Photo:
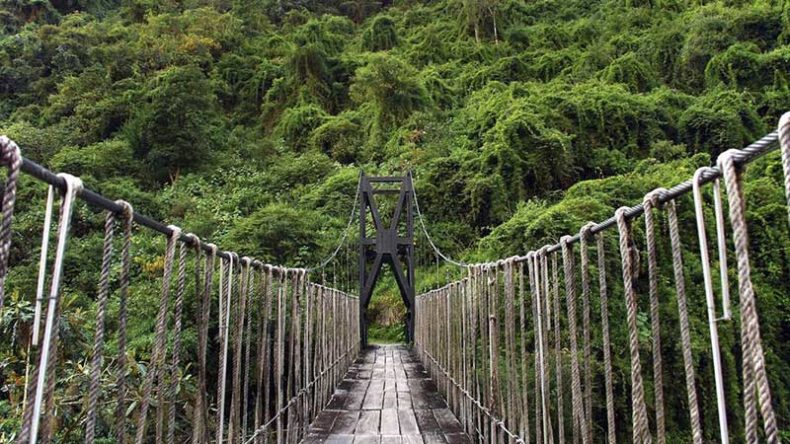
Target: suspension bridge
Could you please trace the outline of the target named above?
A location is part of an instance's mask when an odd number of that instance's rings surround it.
[[[30,364],[24,383],[24,402],[18,429],[8,438],[18,443],[52,442],[58,436],[79,436],[61,442],[176,443],[497,443],[666,443],[668,434],[689,437],[685,442],[779,442],[783,419],[775,412],[752,276],[759,273],[754,266],[748,231],[757,229],[747,217],[743,175],[751,162],[779,148],[790,223],[790,112],[781,119],[778,130],[742,149],[731,149],[719,155],[715,166],[700,168],[688,181],[645,192],[645,199],[532,252],[487,263],[465,265],[438,250],[420,211],[412,176],[361,176],[348,225],[332,254],[313,268],[288,268],[225,250],[175,226],[156,221],[134,210],[133,202],[115,201],[85,188],[78,177],[54,173],[22,156],[24,149],[5,136],[0,137],[0,160],[6,169],[0,229],[0,306],[15,284],[5,278],[14,265],[12,240],[30,241],[14,234],[14,210],[21,172],[49,184],[43,224],[31,336]],[[60,353],[64,281],[72,271],[64,267],[77,199],[106,214],[96,301],[94,344],[82,357],[88,382],[81,393],[66,393],[57,373],[65,364]],[[131,272],[135,233],[150,229],[166,237],[150,359],[132,373],[128,366],[130,290],[136,285]],[[406,345],[369,347],[366,312],[383,265],[389,264],[406,308]],[[421,265],[420,249],[460,270],[460,278],[417,296],[415,268]],[[689,325],[688,281],[702,281],[709,332],[700,339]],[[738,362],[722,362],[718,330],[736,330]],[[669,343],[681,353],[683,374],[668,374],[663,358]],[[703,375],[712,374],[714,408],[704,409],[699,398]],[[78,412],[80,432],[62,434],[60,416],[67,410]],[[678,209],[690,193],[694,220],[680,220]],[[628,343],[612,343],[611,329],[626,328]],[[694,358],[701,340],[712,361],[703,364]],[[659,311],[660,297],[673,300],[674,314]],[[682,243],[693,241],[700,256],[683,255]],[[738,371],[738,386],[725,384],[724,373]],[[387,220],[380,198],[394,195]],[[732,434],[734,417],[743,418],[742,433]],[[624,307],[624,320],[609,317],[615,306]],[[108,304],[118,304],[117,317],[108,318]],[[195,338],[195,350],[185,351],[185,338]],[[684,430],[668,430],[669,417]],[[359,221],[359,239],[348,235]],[[106,345],[110,337],[118,344],[111,350]],[[697,232],[680,232],[690,224]],[[195,389],[183,390],[188,379]],[[353,250],[359,261],[347,260]],[[707,240],[710,226],[716,238]]]

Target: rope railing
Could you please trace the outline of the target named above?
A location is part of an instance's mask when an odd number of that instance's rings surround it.
[[[49,184],[31,346],[35,357],[26,383],[20,430],[13,439],[20,444],[54,441],[64,432],[59,417],[80,417],[86,444],[108,439],[120,443],[265,443],[290,444],[299,442],[359,352],[358,299],[353,295],[311,281],[308,270],[276,266],[220,248],[174,226],[165,224],[134,211],[128,202],[111,200],[84,187],[78,178],[65,174],[56,174],[20,155],[19,147],[5,136],[0,136],[0,162],[10,169],[3,192],[0,232],[0,297],[7,286],[19,291],[18,283],[6,280],[14,206],[19,170]],[[94,341],[90,355],[64,362],[59,354],[63,303],[64,258],[70,236],[70,224],[76,198],[106,212],[96,304]],[[129,308],[133,279],[133,227],[135,223],[168,236],[162,263],[161,290],[155,316],[149,362],[131,362],[127,328],[134,314]],[[86,393],[66,393],[56,374],[68,366],[84,365],[89,373]],[[49,261],[50,216],[59,190],[60,206],[54,261]],[[117,297],[117,319],[108,320],[108,304]],[[185,349],[186,336],[196,338],[195,351]],[[116,258],[114,236],[122,236],[120,257]],[[106,345],[109,339],[117,345],[112,357]],[[196,381],[194,391],[183,390],[192,380]],[[47,297],[43,289],[48,281],[50,287]],[[194,285],[187,284],[191,272]]]
[[[746,165],[780,145],[789,215],[790,209],[790,113],[782,117],[779,129],[741,150],[729,150],[719,155],[715,167],[700,168],[693,178],[670,189],[651,190],[638,206],[619,208],[612,217],[601,223],[587,223],[578,233],[523,255],[483,264],[468,265],[468,276],[416,297],[415,349],[467,432],[480,442],[555,443],[629,442],[666,443],[671,435],[692,442],[780,442],[761,335],[750,257],[743,178]],[[702,270],[705,294],[710,336],[690,328],[690,305],[698,303],[687,298],[687,277],[690,270]],[[664,341],[679,334],[677,365],[683,370],[682,397],[668,391]],[[712,262],[708,256],[706,210],[702,187],[712,183],[718,262]],[[721,362],[717,328],[740,331],[740,339],[734,350],[738,363]],[[612,312],[622,313],[627,342],[613,344],[610,316]],[[712,373],[715,389],[704,389],[714,397],[712,406],[703,406],[699,397],[702,373]],[[693,193],[695,219],[679,221],[678,208],[688,204],[679,197]],[[702,256],[684,258],[682,240],[696,234]],[[695,337],[707,343],[711,363],[696,361],[692,344]],[[729,276],[737,276],[737,306],[738,320],[730,314]],[[623,281],[607,280],[607,268],[619,267]],[[737,392],[733,382],[723,383],[724,372],[739,372]],[[628,393],[619,393],[615,386],[619,371],[628,379],[619,383]],[[713,286],[714,264],[718,264],[721,286]],[[627,368],[618,370],[614,361],[622,352]],[[699,232],[680,233],[681,227],[697,224]],[[676,315],[663,316],[669,298]],[[743,403],[737,414],[733,401],[737,395]],[[617,229],[617,239],[610,239],[605,230]],[[644,219],[644,229],[635,229],[639,217]],[[721,315],[716,314],[717,294],[721,302]],[[593,305],[598,302],[600,315],[594,318]],[[703,407],[711,417],[702,422]],[[735,257],[735,265],[728,265],[727,257]],[[699,259],[698,268],[687,266]],[[636,245],[647,245],[643,254]],[[646,265],[639,263],[644,254]]]

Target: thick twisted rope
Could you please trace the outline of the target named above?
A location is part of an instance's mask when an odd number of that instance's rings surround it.
[[[784,182],[787,201],[788,214],[788,218],[790,222],[790,112],[783,115],[780,119],[778,127],[778,132],[781,149],[782,164],[784,173]]]
[[[16,198],[16,192],[19,173],[22,163],[22,158],[19,147],[11,140],[5,136],[0,136],[0,162],[8,167],[8,172],[2,198],[2,221],[0,221],[0,309],[3,309],[4,297],[4,286],[8,268],[8,264],[11,241],[11,228]]]
[[[138,421],[135,444],[143,444],[146,440],[147,415],[155,381],[161,377],[161,368],[165,360],[166,346],[166,332],[172,271],[176,245],[182,231],[177,227],[171,226],[172,233],[168,240],[165,253],[162,289],[159,308],[156,320],[156,337],[147,375],[145,380]],[[158,394],[161,400],[165,393],[159,390]]]
[[[179,367],[180,361],[181,336],[182,328],[183,305],[186,281],[186,263],[187,247],[185,243],[180,243],[179,248],[178,269],[175,306],[173,347],[170,374],[170,387],[168,395],[168,421],[167,444],[174,444],[175,440],[176,412],[177,409],[176,396],[180,382],[180,371]]]
[[[228,433],[228,443],[233,444],[236,440],[236,436],[240,430],[240,405],[242,401],[241,396],[241,371],[243,351],[243,338],[247,300],[247,294],[251,265],[251,259],[245,256],[241,259],[239,281],[238,302],[234,317],[235,327],[233,333],[233,355],[232,386]]]
[[[633,262],[634,257],[631,245],[631,230],[625,216],[626,207],[621,207],[615,212],[620,238],[620,249],[622,265],[622,272],[627,313],[627,320],[629,332],[629,342],[631,365],[633,442],[639,444],[650,444],[652,440],[648,426],[640,359],[637,320],[637,304],[633,281],[635,271]]]
[[[569,331],[571,350],[571,375],[572,379],[571,383],[572,405],[574,422],[578,423],[582,444],[588,444],[588,439],[587,422],[585,419],[582,394],[581,391],[580,372],[578,358],[577,333],[576,312],[576,292],[574,266],[573,252],[570,242],[571,236],[564,236],[561,240],[563,259],[565,282]]]
[[[666,444],[665,429],[664,396],[663,387],[663,370],[661,350],[659,303],[658,296],[658,270],[655,231],[655,222],[653,210],[658,204],[658,196],[655,191],[646,195],[643,201],[648,264],[649,297],[651,326],[653,369],[656,424],[656,441],[660,444]]]
[[[50,415],[46,415],[42,423],[41,415],[45,393],[47,398],[47,404],[52,404],[54,391],[57,343],[59,335],[59,303],[60,283],[74,200],[82,189],[82,182],[76,177],[65,174],[59,174],[66,181],[66,188],[60,208],[60,218],[58,226],[58,239],[49,296],[45,329],[39,359],[39,365],[35,367],[29,379],[36,384],[29,384],[27,398],[33,400],[25,406],[20,433],[17,438],[17,443],[38,443],[39,425],[46,432],[41,441],[48,441],[49,434]]]
[[[601,317],[602,340],[604,363],[606,406],[607,414],[607,439],[608,444],[615,444],[616,440],[616,434],[614,408],[613,382],[609,325],[608,296],[605,254],[605,246],[603,233],[599,233],[597,237],[597,261],[599,277],[599,290]]]
[[[207,366],[208,332],[214,271],[217,251],[217,246],[213,244],[208,244],[210,251],[205,260],[204,276],[201,285],[196,285],[196,291],[199,291],[198,320],[198,390],[193,420],[193,431],[192,444],[201,444],[207,441],[207,429],[206,425],[208,405],[207,398]],[[197,255],[196,261],[200,263],[201,240],[195,236]]]
[[[248,428],[249,406],[250,367],[252,367],[251,356],[252,317],[255,310],[251,306],[252,302],[255,275],[251,260],[251,264],[248,271],[247,284],[247,305],[251,307],[247,310],[246,329],[244,351],[245,349],[242,399],[242,414],[241,437],[241,442],[245,441]]]
[[[112,256],[112,248],[115,214],[107,211],[105,222],[105,230],[102,259],[97,300],[95,337],[94,341],[93,354],[91,362],[85,440],[85,444],[93,444],[95,440],[95,431],[97,412],[97,407],[100,389],[100,380],[104,343],[104,323],[106,312],[106,308],[109,291],[109,279]]]
[[[580,231],[580,260],[582,291],[582,312],[584,375],[584,416],[587,423],[588,441],[592,443],[592,391],[591,350],[590,329],[591,331],[590,318],[590,282],[588,242],[592,239],[590,230],[594,223],[590,222],[582,227]]]
[[[120,200],[115,202],[123,208],[124,227],[121,254],[120,287],[118,315],[119,319],[118,330],[118,341],[117,378],[116,434],[116,440],[118,444],[126,444],[126,398],[127,394],[126,383],[126,371],[127,359],[126,355],[128,312],[127,305],[130,283],[131,251],[131,243],[134,211],[132,205],[124,201]]]
[[[524,279],[524,269],[523,262],[518,262],[518,281],[520,304],[519,312],[520,324],[521,367],[522,383],[521,392],[522,398],[520,435],[524,437],[527,443],[529,444],[530,440],[529,404],[528,395],[527,360],[526,337],[526,301]],[[472,341],[476,339],[473,331],[472,336]]]
[[[560,308],[559,285],[559,278],[558,255],[554,253],[551,260],[552,272],[552,297],[556,319],[554,324],[555,366],[556,368],[555,373],[557,392],[558,440],[559,444],[564,444],[565,440],[564,413],[564,408],[562,378],[561,343],[561,330],[560,319],[561,313]]]
[[[676,205],[674,199],[666,204],[673,263],[673,270],[676,290],[681,338],[681,344],[684,366],[685,377],[693,444],[703,444],[695,381],[695,373],[690,335],[690,331],[683,264],[682,251]]]
[[[741,314],[741,323],[744,370],[744,397],[750,396],[756,386],[757,398],[764,425],[765,442],[772,443],[779,442],[776,419],[771,400],[771,395],[767,377],[754,291],[751,278],[748,237],[745,216],[745,200],[742,185],[741,172],[736,168],[731,150],[719,156],[717,162],[723,174],[727,191],[731,226],[732,226],[738,274]],[[747,442],[757,442],[756,434],[749,434],[750,428],[755,430],[756,415],[747,411],[746,421],[747,429]]]

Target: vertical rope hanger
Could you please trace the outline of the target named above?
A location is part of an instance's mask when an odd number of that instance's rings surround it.
[[[621,207],[615,212],[620,238],[620,249],[622,265],[622,272],[627,313],[627,320],[629,332],[629,342],[631,365],[632,414],[633,442],[637,444],[650,444],[652,440],[648,426],[640,359],[639,350],[637,322],[637,304],[633,280],[635,272],[630,228],[625,216],[626,207]]]
[[[218,444],[224,442],[225,408],[226,388],[228,359],[229,335],[233,288],[233,267],[234,261],[237,255],[231,252],[227,252],[228,259],[223,260],[224,264],[223,270],[227,270],[227,272],[221,270],[221,276],[220,295],[219,302],[221,313],[219,317],[220,322],[219,329],[220,345],[221,349],[220,362],[220,368],[218,374],[217,419],[216,440]],[[223,286],[223,277],[224,275],[225,281]]]
[[[172,233],[168,240],[165,255],[162,288],[159,308],[156,320],[155,342],[150,361],[150,366],[144,382],[143,397],[141,402],[135,444],[143,444],[146,440],[147,415],[155,381],[159,378],[161,381],[161,368],[165,360],[166,346],[166,333],[171,277],[176,244],[181,232],[180,228],[170,225]],[[161,391],[158,394],[160,401],[164,395]]]
[[[665,444],[666,440],[665,432],[663,377],[663,367],[662,363],[658,290],[658,269],[655,234],[655,223],[653,210],[658,204],[658,194],[654,191],[647,194],[643,200],[646,242],[647,246],[649,293],[652,347],[656,426],[656,443]]]
[[[675,283],[681,336],[681,345],[684,364],[684,369],[691,427],[693,444],[702,444],[703,440],[702,436],[698,403],[695,382],[695,373],[690,336],[690,331],[685,284],[681,242],[680,238],[676,204],[673,199],[665,204],[667,213],[673,262],[673,271]]]
[[[744,392],[745,404],[749,397],[753,397],[756,388],[758,403],[764,426],[765,442],[772,443],[779,442],[776,419],[772,404],[766,371],[754,290],[751,279],[748,237],[745,216],[745,200],[742,184],[742,173],[736,167],[732,157],[733,151],[727,151],[718,156],[717,163],[724,177],[726,188],[737,264],[741,314],[742,345],[744,357]],[[756,427],[756,414],[747,410],[746,425],[748,443],[759,442],[756,433],[752,432]]]
[[[577,334],[576,315],[576,295],[574,265],[570,236],[563,236],[560,242],[562,247],[565,281],[571,352],[571,381],[573,414],[574,422],[578,422],[581,435],[581,443],[588,444],[588,439],[587,424],[583,410],[579,365],[578,360]]]
[[[554,310],[556,318],[554,325],[555,363],[556,368],[555,373],[557,392],[558,439],[559,444],[565,444],[564,417],[564,410],[562,379],[561,344],[561,328],[560,321],[561,317],[559,291],[559,271],[557,252],[552,255],[552,295]]]
[[[19,173],[22,163],[22,158],[20,150],[18,146],[6,136],[0,136],[0,164],[5,164],[8,168],[8,172],[5,185],[3,189],[2,204],[0,211],[2,211],[2,220],[0,223],[0,309],[3,309],[5,291],[4,286],[8,268],[8,262],[11,243],[11,227],[14,211],[14,207],[16,199],[16,192]]]
[[[115,202],[123,208],[124,227],[121,257],[120,287],[118,315],[119,319],[118,332],[118,357],[116,365],[117,381],[116,434],[117,443],[126,444],[126,371],[127,361],[126,352],[128,315],[127,304],[129,294],[131,257],[131,242],[134,212],[132,205],[127,202],[120,200]]]
[[[520,428],[521,434],[525,439],[526,443],[529,444],[531,435],[530,430],[527,368],[526,327],[526,301],[524,279],[524,266],[523,262],[518,262],[518,287],[520,303],[519,311],[520,325],[521,367],[521,424]]]
[[[175,440],[176,410],[177,409],[176,396],[180,379],[179,374],[181,339],[184,295],[186,282],[186,265],[187,245],[182,242],[179,246],[179,253],[177,273],[177,279],[175,309],[173,332],[172,359],[170,373],[170,387],[167,395],[168,405],[168,419],[167,444],[174,444]]]
[[[243,336],[246,313],[247,297],[251,266],[251,258],[245,256],[240,259],[238,298],[233,319],[234,327],[232,334],[233,338],[233,354],[231,390],[231,401],[229,414],[228,433],[227,443],[233,444],[240,433],[240,416],[241,390],[241,371],[243,351]]]
[[[253,315],[256,311],[252,305],[255,292],[254,290],[255,286],[255,269],[256,261],[252,261],[248,270],[247,295],[247,303],[248,308],[247,312],[245,342],[244,348],[245,352],[244,361],[244,369],[241,400],[242,406],[241,418],[242,418],[240,442],[245,442],[248,430],[249,408],[250,371],[253,366],[251,351],[252,329]]]
[[[715,304],[709,255],[700,181],[705,168],[700,168],[695,173],[692,180],[693,186],[693,195],[701,263],[706,299],[707,311],[713,362],[717,404],[717,409],[721,444],[729,443],[729,436],[723,375],[720,352]],[[728,291],[727,276],[725,272],[721,277],[722,281],[722,292]],[[721,233],[721,227],[717,216],[717,233]],[[714,199],[716,207],[721,207],[720,199]],[[719,252],[720,257],[727,254],[720,247]],[[721,240],[721,235],[716,236]]]
[[[583,394],[584,420],[587,424],[587,438],[588,442],[592,442],[592,383],[591,360],[590,321],[590,283],[588,242],[590,239],[590,230],[593,223],[591,222],[582,227],[580,231],[580,269],[582,288],[582,327],[584,369],[584,392]]]
[[[785,191],[787,200],[788,216],[790,222],[790,112],[783,115],[780,119],[778,127],[778,131],[781,148],[782,166],[783,166]]]
[[[96,307],[96,323],[93,353],[90,368],[90,378],[88,394],[88,401],[85,440],[85,444],[93,444],[95,440],[96,413],[100,389],[100,378],[104,345],[104,324],[109,288],[109,279],[112,256],[112,249],[115,214],[111,212],[107,212],[105,220],[105,227],[102,259]]]
[[[207,366],[208,332],[211,307],[211,297],[215,264],[218,249],[215,244],[209,243],[210,252],[205,259],[205,266],[203,280],[200,289],[200,295],[198,307],[198,390],[193,421],[193,433],[192,444],[201,444],[207,441],[207,413],[209,404],[207,398]],[[200,239],[196,237],[199,252]]]
[[[544,409],[545,413],[545,424],[548,443],[554,444],[554,431],[552,426],[551,405],[551,373],[550,352],[551,348],[550,339],[552,328],[552,317],[551,284],[549,278],[548,244],[539,250],[538,253],[541,263],[543,287],[543,308],[545,315],[545,324],[543,336],[544,340],[542,365],[544,369],[544,381],[546,397]]]
[[[54,385],[54,374],[58,336],[58,322],[60,283],[74,200],[82,189],[82,184],[81,180],[73,176],[65,174],[59,174],[66,181],[66,190],[63,196],[60,209],[60,219],[58,225],[58,239],[48,302],[45,330],[39,358],[39,365],[34,369],[30,379],[37,381],[28,387],[32,394],[27,399],[33,398],[33,402],[29,402],[25,407],[20,433],[17,439],[18,443],[37,443],[45,391]],[[52,200],[48,199],[47,204],[47,212],[51,212]],[[46,415],[44,431],[48,432],[47,424],[50,420]],[[45,262],[40,270],[40,274],[45,273]]]
[[[607,439],[608,444],[615,444],[616,440],[615,420],[614,411],[613,381],[611,357],[611,349],[609,327],[608,296],[606,269],[604,237],[603,233],[599,233],[597,237],[597,261],[599,277],[599,292],[601,315],[602,342],[604,361],[605,385],[605,389],[607,416]]]

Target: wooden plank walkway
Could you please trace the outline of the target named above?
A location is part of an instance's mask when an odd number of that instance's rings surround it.
[[[403,345],[374,346],[362,352],[360,357],[351,367],[341,384],[337,387],[329,404],[318,416],[311,426],[303,444],[433,444],[437,443],[458,444],[472,444],[470,438],[464,433],[461,425],[437,391],[435,385],[415,355]]]

